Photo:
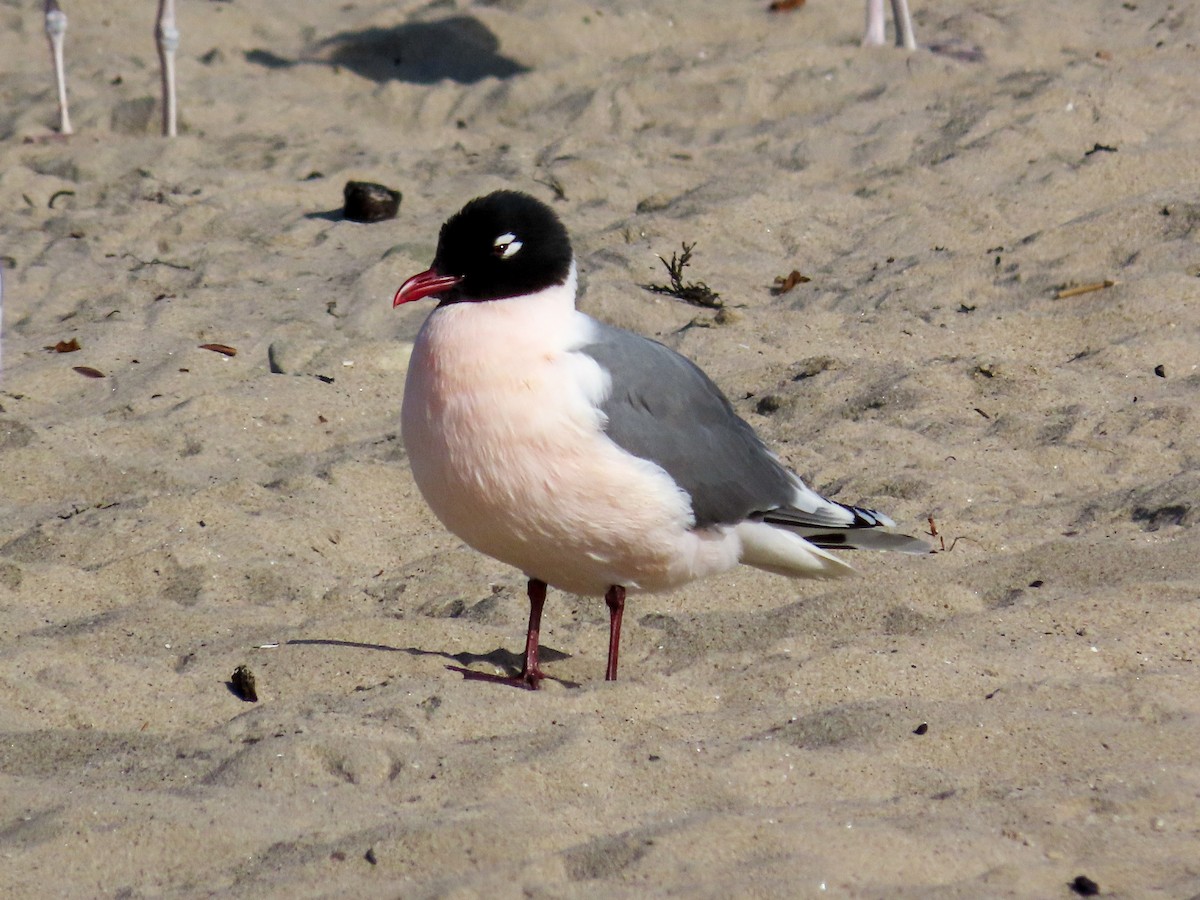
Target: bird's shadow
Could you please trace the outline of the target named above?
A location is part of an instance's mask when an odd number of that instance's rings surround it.
[[[413,647],[398,647],[387,645],[331,639],[289,639],[286,645],[344,647],[354,649],[404,653],[417,657],[437,657],[455,662],[464,667],[477,663],[488,663],[507,672],[510,676],[516,676],[521,672],[524,662],[524,652],[515,652],[499,647],[486,653],[461,652],[456,654]],[[539,649],[539,659],[542,664],[570,659],[570,654],[542,645]],[[579,683],[546,676],[551,680],[572,688],[579,687]]]
[[[417,84],[434,84],[445,79],[462,84],[473,84],[490,77],[505,79],[529,71],[527,67],[499,53],[499,40],[485,25],[471,16],[455,16],[432,22],[408,22],[388,28],[375,27],[339,33],[316,43],[311,54],[302,59],[286,59],[261,48],[246,52],[247,61],[267,68],[280,69],[302,64],[321,64],[345,68],[379,83],[396,80]]]

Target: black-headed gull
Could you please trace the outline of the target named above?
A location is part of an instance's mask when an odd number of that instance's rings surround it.
[[[438,519],[467,544],[526,573],[531,610],[524,667],[517,678],[464,674],[536,688],[543,675],[538,666],[538,634],[547,585],[584,595],[604,596],[611,613],[607,680],[615,680],[625,591],[664,591],[742,563],[790,577],[817,578],[845,575],[853,570],[828,549],[873,549],[927,553],[923,541],[882,530],[895,524],[884,514],[831,501],[811,490],[765,446],[713,382],[695,364],[658,342],[596,321],[576,309],[576,267],[567,231],[547,205],[523,193],[500,191],[472,201],[443,225],[431,268],[406,280],[394,297],[394,306],[431,296],[440,301],[418,332],[405,382],[401,430],[416,483]]]

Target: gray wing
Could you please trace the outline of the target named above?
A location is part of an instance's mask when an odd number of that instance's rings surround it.
[[[748,424],[738,416],[724,394],[699,367],[661,343],[597,322],[594,341],[578,349],[599,363],[611,375],[612,391],[601,407],[608,420],[606,434],[625,451],[660,465],[691,498],[697,527],[735,523],[777,510],[792,526],[820,526],[827,528],[872,527],[890,522],[885,517],[873,518],[869,511],[843,507],[810,491],[767,449]]]

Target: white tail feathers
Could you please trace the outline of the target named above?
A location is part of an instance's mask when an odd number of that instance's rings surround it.
[[[855,570],[847,563],[809,542],[794,532],[762,522],[748,521],[736,525],[736,531],[742,543],[741,563],[773,573],[786,576],[815,578],[847,576]]]

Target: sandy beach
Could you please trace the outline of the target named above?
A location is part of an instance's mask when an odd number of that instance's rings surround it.
[[[73,137],[61,137],[39,3],[0,3],[0,257],[5,283],[0,413],[0,897],[645,897],[1068,898],[1093,881],[1102,897],[1200,897],[1200,240],[1200,13],[1189,4],[912,0],[920,51],[860,48],[861,4],[820,0],[774,15],[760,2],[249,3],[180,1],[180,137],[160,138],[152,0],[66,5]],[[440,223],[471,198],[507,186],[550,202],[572,233],[587,313],[662,341],[700,363],[777,453],[822,494],[884,511],[939,549],[927,557],[855,554],[856,579],[804,583],[744,569],[667,594],[630,596],[618,682],[604,683],[605,603],[551,591],[542,636],[547,683],[536,693],[462,680],[447,664],[503,671],[522,649],[527,611],[524,575],[472,551],[441,527],[415,489],[398,429],[408,351],[429,304],[390,305],[399,283],[431,262]],[[721,294],[721,314],[644,290],[683,243],[695,245],[688,274]],[[377,181],[404,193],[396,219],[361,225],[341,216],[346,181]],[[257,703],[230,690],[238,665],[254,672]],[[779,294],[774,280],[796,269],[810,280]]]

